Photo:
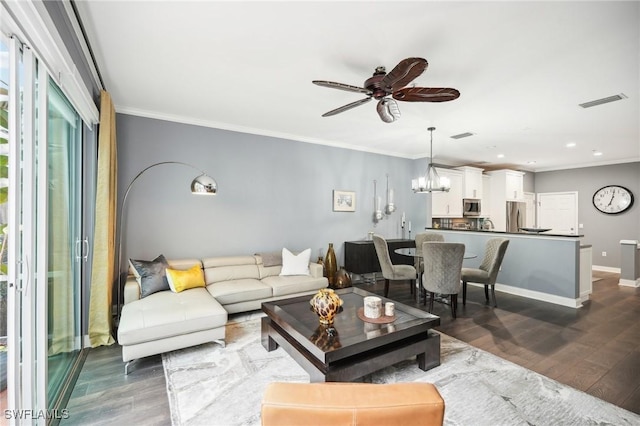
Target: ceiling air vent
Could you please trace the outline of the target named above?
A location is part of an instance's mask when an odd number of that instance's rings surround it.
[[[628,97],[622,93],[620,93],[612,96],[579,104],[579,106],[583,108],[587,108],[603,104],[620,100],[625,99]]]
[[[469,132],[465,132],[465,133],[458,134],[456,135],[450,136],[450,138],[455,139],[459,139],[471,136],[475,135],[474,134]]]

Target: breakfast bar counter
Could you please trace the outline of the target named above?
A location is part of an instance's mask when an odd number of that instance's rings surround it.
[[[465,260],[464,267],[477,268],[482,261],[485,244],[491,238],[506,238],[510,240],[496,283],[495,290],[574,308],[582,307],[582,302],[588,300],[591,289],[591,247],[581,245],[581,235],[561,235],[529,233],[514,233],[471,230],[437,229],[428,227],[427,231],[442,233],[446,241],[464,243],[467,251],[478,253],[478,258]]]

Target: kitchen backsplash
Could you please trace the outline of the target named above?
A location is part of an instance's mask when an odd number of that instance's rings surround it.
[[[432,221],[432,228],[439,229],[483,229],[483,227],[485,220],[484,218],[434,218]]]

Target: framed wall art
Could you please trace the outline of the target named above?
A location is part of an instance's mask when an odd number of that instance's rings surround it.
[[[355,212],[356,204],[356,196],[354,191],[333,190],[333,211],[340,212]]]

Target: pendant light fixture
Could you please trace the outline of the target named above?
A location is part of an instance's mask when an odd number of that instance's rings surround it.
[[[433,155],[432,151],[433,139],[433,132],[436,127],[429,127],[430,135],[430,150],[429,161],[427,165],[427,169],[425,175],[412,180],[412,189],[414,193],[446,192],[448,192],[450,188],[450,183],[448,178],[439,176],[436,169],[433,164]]]

